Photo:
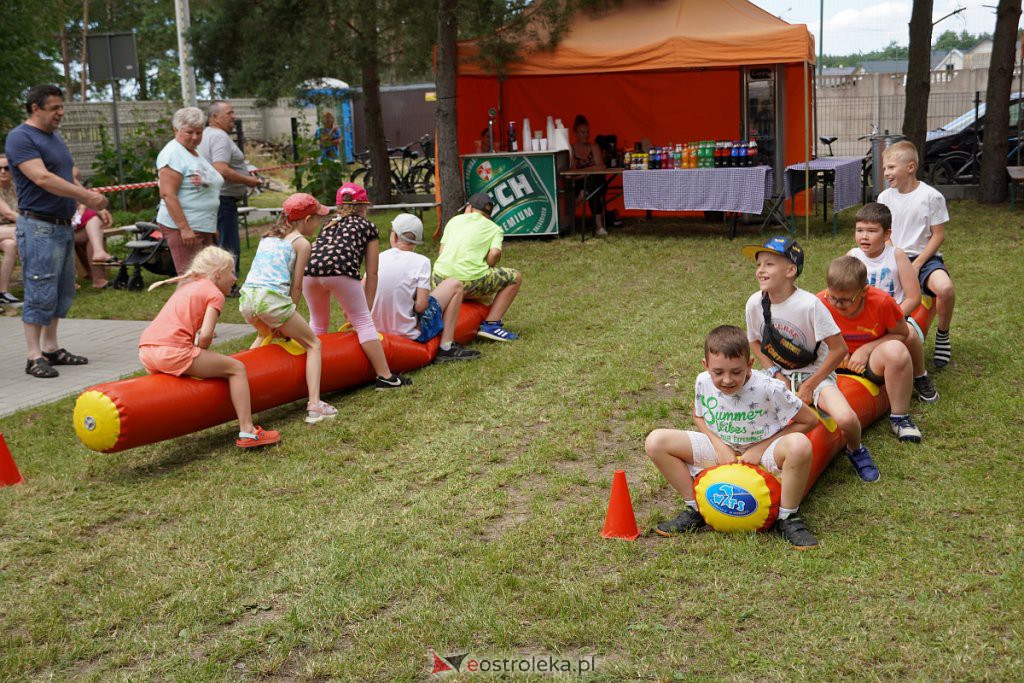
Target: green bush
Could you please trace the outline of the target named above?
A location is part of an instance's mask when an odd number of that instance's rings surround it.
[[[100,128],[101,150],[93,164],[93,174],[89,183],[94,187],[153,181],[156,174],[156,158],[160,151],[172,135],[169,129],[160,124],[148,129],[146,134],[122,141],[121,151],[123,174],[119,174],[118,159],[117,152],[105,128]],[[156,187],[124,192],[127,209],[134,212],[146,210],[152,213],[159,201],[159,193]],[[113,192],[110,196],[112,206],[120,206],[120,198]]]
[[[348,165],[337,160],[328,159],[314,161],[300,165],[297,169],[296,190],[300,192],[305,192],[313,195],[321,202],[329,206],[334,206],[336,193],[341,184],[349,180],[349,169]]]

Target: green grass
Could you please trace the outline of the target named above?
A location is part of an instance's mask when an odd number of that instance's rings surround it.
[[[755,288],[751,266],[738,251],[753,235],[730,242],[717,227],[670,223],[633,225],[604,240],[508,240],[503,263],[523,269],[526,284],[505,321],[523,339],[513,344],[480,343],[481,361],[417,370],[413,388],[383,395],[364,389],[326,397],[342,412],[335,422],[306,426],[300,402],[262,413],[259,422],[283,430],[283,444],[257,454],[235,450],[233,424],[112,456],[89,452],[77,443],[70,425],[71,399],[6,418],[1,429],[27,481],[0,493],[0,679],[169,680],[422,680],[429,677],[429,649],[482,659],[529,655],[597,656],[596,680],[1021,680],[1024,537],[1019,519],[1024,365],[1020,355],[1021,219],[1003,209],[954,202],[947,256],[958,288],[953,367],[935,377],[942,401],[912,408],[926,439],[918,446],[899,445],[881,423],[865,432],[883,474],[879,485],[861,484],[845,460],[832,463],[801,508],[823,547],[799,554],[772,536],[704,534],[668,540],[646,535],[633,544],[600,538],[613,469],[626,468],[639,521],[646,526],[677,512],[680,502],[643,455],[643,438],[654,426],[686,426],[704,333],[717,323],[743,324],[743,302]],[[144,317],[154,314],[165,295],[105,292],[76,299],[76,316]],[[829,260],[852,244],[849,213],[840,239],[813,224],[802,286],[817,290]]]

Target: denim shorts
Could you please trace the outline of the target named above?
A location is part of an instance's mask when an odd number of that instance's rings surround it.
[[[424,343],[440,334],[443,329],[443,311],[439,303],[433,296],[429,296],[427,309],[422,313],[418,315],[418,326],[420,333],[415,342]]]
[[[918,275],[922,293],[934,298],[936,296],[934,292],[927,287],[927,281],[933,273],[940,270],[948,272],[947,268],[942,257],[937,255],[934,255],[922,264]],[[912,263],[919,257],[915,257],[909,258]]]
[[[74,260],[74,235],[72,226],[57,225],[19,215],[16,225],[16,239],[23,270],[24,302],[22,309],[23,323],[47,327],[54,319],[66,317],[74,299],[76,278]]]

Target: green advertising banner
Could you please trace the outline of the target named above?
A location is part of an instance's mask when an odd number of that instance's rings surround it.
[[[557,172],[554,153],[541,153],[525,154],[501,154],[471,155],[462,157],[464,179],[467,196],[479,192],[487,193],[495,200],[496,212],[492,218],[503,230],[506,235],[541,235],[558,234],[558,211]]]

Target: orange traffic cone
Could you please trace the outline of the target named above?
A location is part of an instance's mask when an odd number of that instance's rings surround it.
[[[1,433],[0,434],[0,487],[5,486],[15,485],[23,482],[23,478],[17,467]]]
[[[614,474],[610,499],[602,536],[606,538],[616,538],[634,541],[641,533],[637,525],[624,469],[617,469]]]

